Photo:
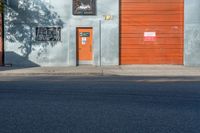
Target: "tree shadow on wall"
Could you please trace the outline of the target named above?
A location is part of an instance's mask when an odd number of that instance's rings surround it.
[[[57,41],[36,41],[36,27],[59,27],[62,29],[64,24],[59,15],[54,11],[54,7],[52,6],[44,0],[7,0],[7,5],[5,17],[5,39],[12,43],[17,42],[15,43],[20,43],[20,47],[17,48],[21,50],[21,55],[28,60],[29,59],[29,55],[34,51],[36,51],[35,47],[38,46],[37,49],[37,54],[39,58],[42,53],[47,51],[47,47],[50,46],[54,47],[57,43]]]

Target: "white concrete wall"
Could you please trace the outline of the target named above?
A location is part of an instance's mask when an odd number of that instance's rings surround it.
[[[200,1],[198,0],[185,0],[185,35],[184,40],[185,40],[184,44],[185,50],[185,65],[188,66],[200,66],[200,12]]]
[[[27,9],[23,12],[19,10],[19,6],[11,5],[11,10],[7,10],[5,17],[5,64],[12,64],[15,66],[30,66],[34,65],[45,66],[74,66],[77,64],[76,59],[76,27],[93,27],[94,34],[93,37],[94,38],[93,43],[94,58],[93,65],[119,65],[119,4],[118,0],[97,0],[97,15],[91,16],[72,16],[72,0],[33,0],[21,0],[22,5],[20,5],[22,9]],[[57,42],[56,44],[51,44],[47,42],[43,43],[35,42],[35,27],[38,26],[59,26],[63,27],[62,29],[61,42]],[[109,21],[105,21],[103,17],[105,15],[112,15],[113,19]],[[28,3],[31,3],[38,8],[35,9],[31,9],[31,4],[26,7],[22,7]],[[15,3],[16,0],[10,0],[11,3]],[[35,5],[33,3],[31,2],[35,2]],[[10,16],[10,11],[12,13]]]

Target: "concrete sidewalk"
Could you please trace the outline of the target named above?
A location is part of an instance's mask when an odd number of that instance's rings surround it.
[[[128,65],[124,66],[115,66],[101,67],[89,66],[69,67],[34,67],[30,68],[10,67],[0,67],[0,76],[27,76],[34,75],[32,76],[43,75],[71,75],[110,75],[131,76],[163,76],[161,77],[168,76],[200,76],[200,67],[190,67],[175,65]]]

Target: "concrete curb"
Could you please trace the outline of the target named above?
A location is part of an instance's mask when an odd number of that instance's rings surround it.
[[[68,76],[76,75],[74,76],[87,75],[101,75],[103,74],[103,70],[98,68],[79,68],[63,67],[56,67],[58,68],[52,67],[39,67],[35,68],[9,68],[7,71],[5,68],[1,70],[0,68],[0,76],[55,76],[63,76],[70,75]]]
[[[100,73],[3,73],[5,74],[0,74],[0,76],[101,76],[104,74]]]
[[[0,76],[127,76],[144,77],[200,77],[200,74],[168,74],[170,73],[166,74],[159,74],[143,73],[125,73],[121,72],[117,73],[109,72],[96,73],[92,73],[86,72],[88,73],[0,73]]]
[[[47,67],[27,68],[10,68],[6,70],[5,68],[0,68],[0,76],[138,76],[143,77],[141,76],[154,77],[182,77],[180,76],[187,77],[200,77],[200,68],[191,68],[180,66],[130,66],[110,67],[93,67],[89,66],[91,67]]]

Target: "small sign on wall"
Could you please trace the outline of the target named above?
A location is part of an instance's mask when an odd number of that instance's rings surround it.
[[[80,36],[83,37],[90,37],[90,32],[80,32]]]
[[[156,41],[156,32],[144,32],[144,41]]]
[[[87,39],[87,37],[82,37],[82,45],[86,45]]]

